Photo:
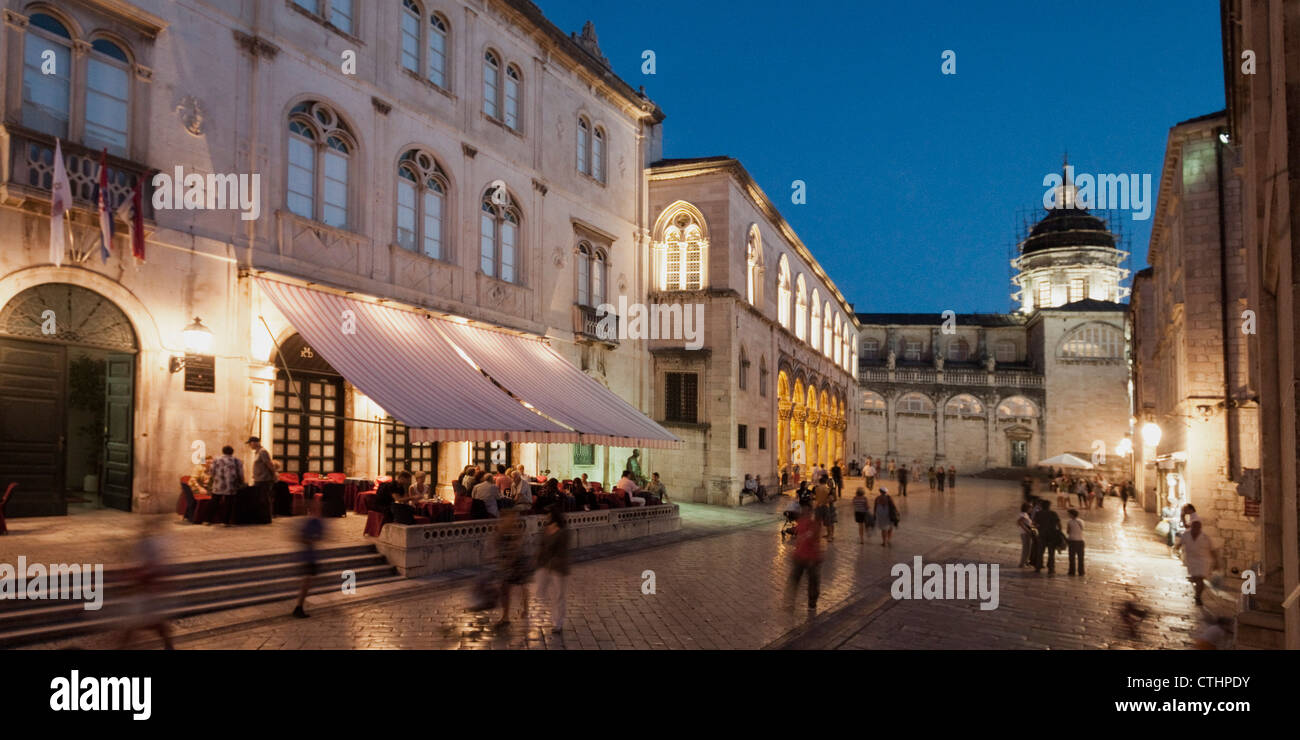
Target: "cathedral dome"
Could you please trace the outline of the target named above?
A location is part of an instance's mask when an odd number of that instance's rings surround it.
[[[1021,253],[1026,254],[1042,250],[1066,247],[1116,247],[1115,236],[1111,233],[1102,219],[1081,208],[1059,208],[1049,210],[1046,216],[1035,225],[1022,245]]]

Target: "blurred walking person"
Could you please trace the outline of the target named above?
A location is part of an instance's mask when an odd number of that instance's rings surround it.
[[[858,526],[860,544],[864,544],[866,530],[873,526],[873,522],[870,517],[869,502],[864,488],[858,487],[852,501],[855,521],[857,522]]]
[[[1202,523],[1198,515],[1192,514],[1189,529],[1180,539],[1174,550],[1182,549],[1190,581],[1194,584],[1195,601],[1196,605],[1203,605],[1202,597],[1205,585],[1205,579],[1211,575],[1216,558],[1216,551],[1210,537],[1202,531]]]
[[[539,571],[538,597],[552,603],[553,619],[553,633],[562,633],[566,615],[566,598],[567,578],[570,572],[570,560],[569,553],[570,543],[569,534],[563,514],[558,507],[553,506],[549,510],[544,529],[540,542],[537,562]]]
[[[159,527],[163,518],[144,514],[141,521],[141,534],[135,552],[135,563],[128,571],[130,579],[125,591],[128,608],[124,630],[118,649],[129,648],[136,631],[143,630],[156,631],[168,651],[174,649],[170,628],[165,615],[165,589],[162,579],[166,570],[164,539]]]
[[[1017,519],[1017,525],[1020,531],[1021,547],[1021,552],[1018,567],[1023,568],[1031,563],[1035,534],[1030,513],[1031,505],[1026,502],[1021,504],[1020,513]]]
[[[500,592],[501,617],[497,624],[498,627],[508,625],[512,591],[515,586],[519,587],[522,593],[520,618],[526,618],[528,614],[528,594],[527,585],[532,576],[528,553],[525,550],[525,525],[515,508],[501,509],[496,536],[496,553],[498,572],[501,581]]]
[[[1066,525],[1066,531],[1068,554],[1068,575],[1072,576],[1076,574],[1076,560],[1077,562],[1077,572],[1080,577],[1085,575],[1084,557],[1085,547],[1083,532],[1084,528],[1083,523],[1079,518],[1079,513],[1077,509],[1068,509],[1069,518]]]
[[[881,546],[889,546],[892,542],[892,534],[900,519],[898,511],[891,496],[886,488],[882,487],[874,503],[873,509],[876,525],[882,536]]]
[[[907,497],[907,489],[910,477],[911,477],[911,471],[907,465],[903,465],[898,470],[898,475],[897,479],[899,483],[900,495],[905,498]]]
[[[801,508],[800,516],[795,525],[795,547],[792,559],[792,569],[786,598],[787,608],[792,607],[799,583],[805,574],[808,576],[808,610],[815,610],[820,591],[820,568],[824,555],[821,542],[821,524],[812,514],[812,508],[805,504]]]
[[[319,573],[319,562],[315,545],[324,537],[324,527],[321,515],[321,501],[313,499],[309,507],[309,515],[299,529],[299,542],[302,546],[301,558],[303,563],[302,576],[297,603],[291,615],[297,618],[306,618],[310,616],[305,612],[305,600],[315,578]]]
[[[875,485],[875,478],[878,472],[871,460],[869,458],[864,473],[865,485],[868,490],[874,491]]]

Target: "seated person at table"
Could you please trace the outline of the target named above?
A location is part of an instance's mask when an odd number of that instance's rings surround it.
[[[541,489],[535,496],[535,506],[539,507],[544,510],[549,507],[561,503],[564,498],[559,489],[559,483],[557,479],[549,478],[543,485]]]
[[[468,465],[461,475],[460,480],[462,486],[467,492],[471,492],[477,481],[479,471],[477,467],[473,465]]]
[[[644,506],[646,503],[646,499],[635,495],[640,490],[639,486],[634,479],[630,470],[624,470],[622,478],[616,486],[616,489],[620,489],[626,494],[631,505],[636,506]]]
[[[650,480],[647,484],[644,490],[648,493],[659,497],[661,502],[665,502],[669,499],[666,494],[666,490],[661,480],[658,472],[653,472]]]
[[[213,456],[209,455],[202,464],[196,465],[190,476],[189,484],[191,491],[194,495],[207,495],[211,486],[212,474]]]
[[[483,502],[483,505],[488,516],[495,518],[499,516],[499,507],[500,491],[493,481],[492,477],[485,472],[481,472],[476,477],[477,483],[473,486],[471,494],[472,498]]]
[[[507,472],[507,467],[503,464],[496,465],[496,473],[493,478],[493,482],[503,494],[510,490],[512,482],[511,476]]]
[[[431,487],[426,481],[427,473],[423,471],[418,471],[414,473],[414,483],[408,488],[408,498],[416,502],[433,497]]]
[[[410,472],[405,470],[398,473],[393,479],[382,484],[377,491],[374,503],[369,506],[370,510],[382,511],[388,519],[398,524],[414,524],[415,509],[407,503],[410,499],[409,491],[412,477]]]
[[[574,505],[582,510],[587,511],[598,508],[599,502],[598,497],[588,489],[580,478],[575,478],[570,485],[569,490],[570,495],[574,498]]]
[[[512,475],[512,481],[510,489],[510,497],[520,506],[530,510],[533,506],[533,496],[531,486],[526,478],[520,470],[516,469]]]

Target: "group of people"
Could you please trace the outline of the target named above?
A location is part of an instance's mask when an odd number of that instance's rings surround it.
[[[835,460],[829,469],[818,463],[813,463],[807,470],[806,475],[799,465],[787,465],[781,469],[781,490],[785,491],[793,488],[800,491],[814,487],[825,477],[838,491],[842,493],[844,474],[846,467],[842,460]],[[852,466],[848,466],[848,470],[852,470]]]
[[[1031,495],[1021,506],[1017,521],[1022,545],[1018,567],[1033,567],[1036,572],[1041,572],[1045,566],[1050,576],[1056,573],[1056,553],[1063,550],[1068,551],[1068,575],[1085,576],[1084,551],[1084,522],[1080,519],[1078,509],[1068,509],[1068,519],[1063,529],[1059,514],[1051,509],[1051,500]]]
[[[206,456],[204,462],[196,465],[189,477],[190,490],[197,495],[213,495],[219,518],[226,527],[236,522],[236,508],[233,499],[239,491],[251,485],[265,500],[269,500],[278,477],[279,466],[257,436],[250,436],[245,444],[254,454],[251,483],[246,476],[243,460],[235,456],[233,445],[223,445],[220,457]]]
[[[1049,482],[1049,487],[1056,497],[1058,506],[1067,506],[1071,496],[1076,497],[1077,505],[1081,509],[1103,508],[1106,495],[1120,497],[1123,514],[1127,514],[1127,503],[1135,495],[1132,481],[1110,484],[1100,473],[1092,476],[1077,475],[1067,475],[1055,470]]]
[[[480,589],[492,595],[483,604],[499,603],[501,612],[497,627],[509,625],[513,590],[517,587],[521,593],[520,619],[527,618],[529,611],[529,585],[536,574],[539,583],[538,596],[552,604],[553,633],[562,633],[565,621],[567,580],[570,570],[570,536],[564,515],[559,505],[551,505],[547,510],[543,531],[538,539],[535,555],[530,554],[527,544],[527,527],[517,508],[508,508],[502,511],[495,536],[494,574],[480,582]]]

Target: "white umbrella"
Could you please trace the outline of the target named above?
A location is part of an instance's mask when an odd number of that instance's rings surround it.
[[[1062,454],[1051,458],[1041,460],[1036,464],[1039,466],[1072,468],[1089,469],[1093,469],[1095,466],[1088,461],[1067,453]]]

